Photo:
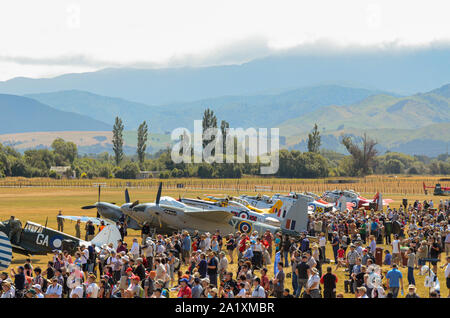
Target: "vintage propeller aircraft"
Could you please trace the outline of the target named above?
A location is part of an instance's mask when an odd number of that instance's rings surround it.
[[[439,196],[450,196],[450,187],[442,187],[440,183],[437,183],[434,187],[432,186],[427,186],[426,187],[425,182],[423,182],[423,187],[425,195],[426,195],[428,191],[427,188],[434,189],[433,194]]]
[[[83,222],[91,221],[95,224],[99,225],[103,218],[106,223],[126,222],[128,227],[129,228],[139,230],[142,228],[132,219],[128,218],[127,219],[123,213],[123,210],[127,210],[131,205],[129,193],[127,188],[125,191],[125,202],[122,206],[118,206],[114,203],[104,202],[100,201],[101,193],[101,184],[98,187],[98,200],[95,204],[91,205],[84,206],[81,208],[85,210],[97,208],[97,218],[82,216],[83,217],[75,216],[57,216],[59,217],[76,221],[79,220]]]
[[[153,224],[157,223],[160,225],[155,230],[160,233],[171,233],[174,231],[186,230],[190,232],[197,230],[200,232],[208,232],[213,233],[218,229],[222,235],[234,233],[237,231],[248,233],[255,231],[262,233],[268,230],[275,233],[280,231],[280,227],[267,224],[256,221],[246,220],[235,216],[231,213],[222,209],[204,209],[190,206],[171,197],[161,197],[162,182],[159,187],[155,203],[146,203],[140,204],[137,200],[133,205],[131,211],[124,211],[124,213],[137,221],[140,225],[146,222]],[[285,221],[281,222],[281,230],[285,229],[291,233],[305,231],[308,219],[307,210],[307,204],[302,205],[298,205],[288,211],[286,218],[290,220],[288,224]]]
[[[352,209],[357,209],[361,208],[370,209],[373,207],[376,211],[382,209],[381,203],[382,201],[382,205],[388,205],[394,201],[391,199],[380,199],[381,195],[378,191],[372,200],[363,197],[358,193],[352,190],[334,190],[332,191],[328,191],[324,192],[322,198],[326,201],[334,203],[338,201],[343,198],[347,202],[347,206],[350,202]]]
[[[90,241],[86,241],[67,234],[30,221],[27,222],[21,231],[19,240],[17,243],[13,235],[12,242],[8,239],[11,229],[9,224],[10,220],[0,222],[0,233],[6,234],[0,238],[2,243],[0,247],[10,245],[13,252],[25,255],[44,255],[51,253],[55,250],[67,250],[72,255],[80,245],[88,246],[95,243],[96,248],[100,248],[104,244],[112,243],[115,249],[117,246],[117,241],[121,239],[120,233],[114,223],[108,225]]]
[[[227,211],[231,213],[235,216],[244,219],[265,223],[276,226],[280,226],[280,221],[276,218],[272,216],[273,212],[273,208],[267,214],[255,212],[251,210],[242,204],[233,200],[229,200],[228,198],[223,199],[219,199],[216,201],[196,199],[186,198],[181,198],[179,201],[186,204],[190,206],[197,207],[202,209],[221,210]]]

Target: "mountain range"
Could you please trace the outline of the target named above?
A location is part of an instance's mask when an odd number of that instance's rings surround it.
[[[170,132],[176,127],[185,127],[192,130],[194,120],[201,120],[206,107],[213,109],[218,119],[228,121],[231,127],[280,128],[282,147],[306,151],[306,137],[316,122],[322,134],[323,147],[346,153],[339,141],[342,134],[360,136],[364,131],[378,140],[380,151],[400,151],[412,154],[436,155],[445,152],[450,138],[450,83],[450,70],[442,66],[442,60],[450,57],[449,50],[433,50],[427,57],[420,51],[400,56],[391,55],[387,56],[346,57],[302,56],[272,57],[253,61],[240,65],[169,69],[107,69],[95,72],[63,75],[58,77],[37,79],[17,78],[0,83],[0,106],[0,141],[15,146],[21,150],[31,147],[49,147],[49,139],[39,132],[57,132],[80,145],[80,152],[96,152],[108,150],[112,141],[110,132],[116,116],[121,117],[125,125],[127,153],[132,153],[135,146],[136,129],[142,121],[147,120],[152,135],[148,148],[153,152],[170,144]],[[311,85],[316,82],[339,82],[340,84]]]
[[[118,97],[149,105],[158,105],[179,102],[193,101],[224,96],[232,96],[274,94],[302,87],[332,84],[381,90],[400,93],[406,95],[430,90],[450,81],[450,68],[446,67],[450,58],[450,50],[446,47],[435,46],[430,48],[403,50],[399,49],[367,51],[341,52],[328,51],[279,54],[252,60],[243,64],[195,67],[163,68],[157,69],[111,68],[93,72],[66,74],[52,78],[33,79],[20,77],[0,82],[0,93],[21,95],[68,90],[81,90],[104,96]]]

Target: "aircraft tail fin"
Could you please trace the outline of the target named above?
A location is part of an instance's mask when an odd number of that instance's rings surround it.
[[[309,196],[300,196],[287,212],[284,219],[281,223],[281,227],[283,232],[289,235],[295,235],[307,230],[308,216],[308,203],[314,200]]]
[[[0,269],[1,271],[5,270],[10,266],[12,258],[12,246],[10,241],[8,237],[4,232],[0,232]]]
[[[95,236],[91,241],[91,243],[95,244],[97,247],[101,247],[103,244],[107,244],[112,243],[115,250],[117,247],[117,241],[121,239],[121,235],[115,224],[112,224],[105,226],[102,231]]]
[[[125,191],[125,201],[126,203],[130,203],[131,202],[130,199],[129,193],[127,188]]]
[[[269,209],[269,213],[273,213],[277,214],[279,210],[280,211],[281,210],[283,203],[281,200],[279,200]]]

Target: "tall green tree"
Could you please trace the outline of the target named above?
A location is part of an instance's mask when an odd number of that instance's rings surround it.
[[[347,150],[351,155],[353,160],[354,170],[360,175],[365,175],[369,174],[372,170],[373,165],[378,152],[375,148],[377,142],[369,137],[364,133],[362,137],[362,141],[359,143],[354,142],[350,136],[343,136],[341,143],[345,146]]]
[[[124,155],[123,150],[123,132],[124,126],[121,119],[118,117],[116,117],[114,126],[112,131],[113,135],[112,141],[113,145],[113,150],[115,155],[115,159],[116,165],[120,164],[122,160]]]
[[[148,137],[148,127],[146,121],[145,121],[139,126],[138,130],[137,141],[137,151],[139,162],[141,165],[144,163],[145,157],[146,145]]]
[[[208,108],[204,111],[202,122],[203,133],[204,134],[206,130],[209,128],[217,128],[217,118],[214,113],[214,111]],[[210,140],[213,141],[215,140],[214,136],[210,139],[206,141],[204,135],[203,136],[203,148],[205,148],[207,144],[208,144]]]
[[[223,153],[226,154],[226,143],[227,129],[230,127],[228,122],[224,120],[222,120],[221,123],[221,132],[223,140]]]
[[[308,152],[317,153],[319,153],[319,149],[321,145],[321,138],[317,123],[314,126],[313,130],[308,135]]]

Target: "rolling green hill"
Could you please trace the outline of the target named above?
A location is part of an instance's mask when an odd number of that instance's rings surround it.
[[[280,134],[288,136],[301,135],[312,128],[315,122],[326,131],[342,131],[352,129],[364,130],[385,129],[400,129],[415,130],[426,126],[440,123],[444,123],[444,126],[450,124],[450,98],[446,96],[450,95],[450,84],[430,92],[404,97],[397,97],[386,95],[382,95],[370,96],[362,101],[345,107],[333,106],[325,107],[307,114],[290,119],[280,124]]]
[[[75,90],[25,95],[60,110],[69,111],[81,114],[113,124],[116,116],[122,117],[126,129],[135,130],[143,120],[148,120],[151,132],[164,133],[179,127],[184,127],[193,130],[193,120],[201,120],[204,110],[208,107],[214,110],[219,120],[227,120],[232,127],[274,127],[294,115],[299,116],[332,104],[342,106],[357,102],[380,92],[372,90],[331,85],[303,88],[272,95],[234,96],[227,96],[207,99],[191,102],[174,103],[160,106],[151,106],[118,98],[113,98]]]

